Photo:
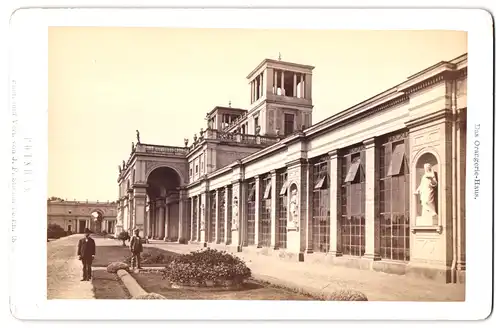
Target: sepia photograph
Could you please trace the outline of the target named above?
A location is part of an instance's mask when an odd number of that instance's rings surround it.
[[[466,276],[465,171],[467,116],[467,32],[455,31],[384,31],[132,28],[108,27],[50,27],[49,32],[49,101],[48,116],[49,134],[47,298],[142,299],[396,301],[464,301]]]
[[[467,320],[486,319],[492,312],[492,249],[493,33],[492,17],[483,10],[332,9],[240,8],[150,8],[22,9],[13,14],[10,86],[12,219],[10,228],[9,291],[11,315],[19,320],[196,321]]]

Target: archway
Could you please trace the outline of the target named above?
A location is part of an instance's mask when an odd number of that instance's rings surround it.
[[[145,235],[152,239],[162,239],[166,241],[177,241],[179,237],[179,203],[181,178],[175,170],[167,166],[163,166],[155,169],[147,176],[147,187],[146,191],[149,202],[147,217],[147,221],[145,229]]]
[[[102,212],[98,210],[95,210],[91,212],[91,217],[92,221],[91,222],[91,230],[95,233],[101,233],[102,231],[103,214]]]

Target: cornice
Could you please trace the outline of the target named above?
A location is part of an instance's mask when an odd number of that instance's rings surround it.
[[[424,116],[415,118],[407,121],[406,120],[405,124],[408,129],[412,129],[423,125],[441,120],[448,121],[452,119],[453,114],[447,109],[440,109],[442,110],[432,113],[430,113]]]

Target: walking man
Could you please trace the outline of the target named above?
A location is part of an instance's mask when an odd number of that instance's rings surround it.
[[[139,234],[139,229],[136,228],[134,231],[134,235],[131,237],[130,244],[130,248],[132,255],[131,263],[132,269],[134,269],[135,265],[137,269],[141,269],[140,260],[140,255],[143,250],[143,248]]]
[[[96,251],[95,241],[90,236],[91,231],[87,227],[84,232],[85,233],[85,237],[79,240],[78,246],[78,250],[77,254],[83,265],[83,276],[81,281],[90,281],[92,274],[92,262],[95,256],[95,249]]]

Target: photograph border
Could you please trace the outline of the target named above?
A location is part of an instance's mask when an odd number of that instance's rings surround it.
[[[493,227],[492,215],[493,111],[493,23],[490,14],[484,10],[420,9],[226,9],[213,9],[50,9],[24,9],[16,11],[11,19],[10,54],[10,98],[12,138],[11,142],[12,240],[9,257],[10,281],[10,303],[12,314],[18,319],[75,320],[276,320],[450,320],[466,320],[486,318],[492,310],[492,234],[484,233],[484,227]],[[468,71],[467,106],[473,108],[467,118],[469,127],[480,125],[478,136],[470,132],[467,139],[466,216],[467,241],[467,277],[465,302],[389,302],[334,302],[217,301],[189,301],[169,300],[161,302],[146,302],[127,300],[100,301],[76,300],[46,300],[46,248],[32,245],[46,245],[47,178],[48,92],[47,72],[48,52],[48,26],[155,26],[195,28],[223,28],[338,29],[363,29],[392,30],[396,29],[459,30],[468,32],[468,61],[472,69]],[[474,185],[478,185],[478,196],[474,196]],[[276,10],[282,11],[280,18],[273,14]],[[391,307],[390,313],[382,309]]]

